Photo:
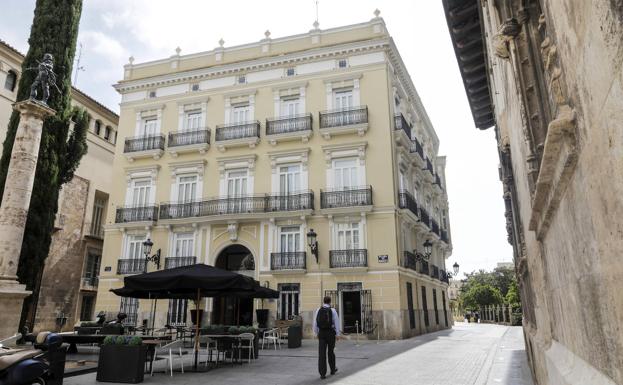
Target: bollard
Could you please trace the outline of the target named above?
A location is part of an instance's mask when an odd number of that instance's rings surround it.
[[[359,346],[359,321],[357,321],[355,322],[356,330],[356,346]]]

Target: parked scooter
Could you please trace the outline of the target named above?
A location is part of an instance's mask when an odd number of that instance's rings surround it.
[[[41,332],[36,335],[28,334],[23,336],[23,341],[32,343],[32,347],[19,347],[8,348],[4,346],[15,344],[17,340],[22,339],[22,335],[18,334],[6,340],[0,341],[0,385],[29,385],[33,384],[44,385],[61,384],[64,370],[65,352],[66,348],[62,346],[62,337],[56,334],[48,332]]]

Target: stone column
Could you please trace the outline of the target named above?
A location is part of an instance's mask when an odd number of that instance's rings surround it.
[[[44,105],[30,100],[14,103],[13,108],[21,113],[20,121],[14,142],[2,200],[0,207],[0,306],[3,316],[0,325],[0,338],[11,336],[17,331],[19,323],[24,298],[32,293],[17,281],[17,270],[34,181],[44,119],[55,114],[55,111]]]

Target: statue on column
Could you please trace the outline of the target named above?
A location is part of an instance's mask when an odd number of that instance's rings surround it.
[[[30,70],[34,70],[38,71],[37,75],[31,86],[30,99],[36,101],[38,87],[41,86],[42,92],[42,98],[39,102],[46,105],[50,94],[49,90],[50,84],[53,85],[60,94],[61,92],[56,83],[56,76],[53,70],[53,57],[50,53],[45,53],[41,62],[38,61],[38,68],[27,68]]]

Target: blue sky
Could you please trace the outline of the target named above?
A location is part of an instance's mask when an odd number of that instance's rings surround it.
[[[475,129],[452,48],[440,1],[424,0],[353,0],[323,1],[318,2],[320,29],[362,22],[371,19],[375,8],[379,9],[411,75],[441,142],[440,154],[447,156],[447,181],[450,204],[450,217],[454,251],[447,263],[448,268],[457,260],[463,272],[481,268],[492,269],[498,261],[512,261],[512,250],[506,239],[502,186],[498,179],[498,158],[493,130],[482,131]],[[84,0],[78,41],[82,44],[81,66],[86,69],[78,74],[77,87],[117,112],[120,96],[110,86],[120,80],[129,56],[134,56],[136,63],[172,56],[179,45],[184,54],[214,49],[222,37],[228,46],[258,41],[264,37],[264,31],[270,30],[273,38],[306,32],[311,29],[316,13],[314,0],[212,1],[176,0]],[[0,38],[25,53],[35,0],[3,0],[3,13],[0,17]]]

